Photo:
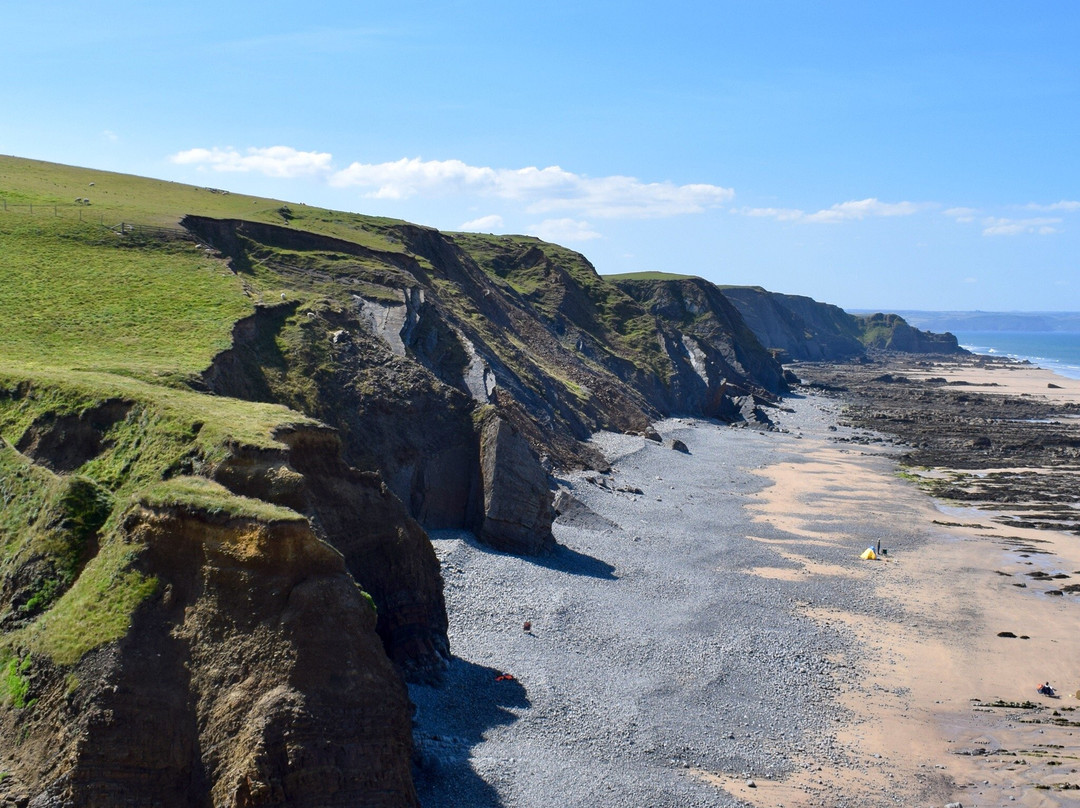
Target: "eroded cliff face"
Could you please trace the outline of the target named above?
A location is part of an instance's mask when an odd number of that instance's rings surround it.
[[[127,512],[116,537],[133,548],[133,565],[156,582],[154,593],[139,606],[124,637],[88,653],[68,672],[35,655],[31,662],[33,707],[4,712],[0,730],[10,754],[0,791],[18,804],[112,807],[119,805],[174,806],[415,806],[410,770],[410,711],[406,694],[375,632],[375,610],[346,569],[343,556],[317,537],[303,518],[281,521],[231,517],[186,507],[143,507]]]
[[[760,343],[736,309],[716,286],[699,278],[672,280],[615,280],[618,286],[645,306],[656,318],[665,338],[665,345],[675,371],[671,388],[687,409],[728,421],[736,421],[747,399],[755,396],[762,402],[773,402],[776,396],[788,390],[782,368],[776,360]]]
[[[47,806],[415,806],[411,775],[411,711],[401,674],[430,681],[437,678],[449,653],[439,565],[423,531],[376,475],[345,465],[335,431],[282,408],[248,405],[230,410],[250,423],[229,424],[212,409],[229,403],[189,393],[171,395],[165,401],[100,397],[83,387],[0,384],[0,426],[13,440],[0,439],[0,628],[0,804]]]
[[[963,353],[952,333],[938,334],[914,328],[896,314],[853,315],[834,305],[822,303],[807,297],[769,292],[759,287],[725,287],[721,291],[735,306],[761,343],[785,361],[835,361],[864,356],[867,349],[914,353]]]
[[[426,534],[375,472],[360,472],[343,462],[339,437],[331,429],[293,428],[276,432],[275,437],[289,446],[286,451],[237,446],[209,474],[232,492],[288,507],[308,516],[312,529],[343,556],[346,569],[372,598],[378,609],[377,629],[389,656],[410,680],[436,681],[450,654],[447,638],[447,621],[439,563]]]
[[[835,306],[819,303],[807,297],[772,293],[758,287],[722,287],[722,293],[732,302],[762,345],[777,352],[783,360],[817,361],[850,358],[862,355],[866,350],[860,339],[860,331],[854,317]]]
[[[418,328],[420,304],[407,316],[405,302],[350,300],[344,304],[327,300],[298,309],[296,302],[257,308],[255,315],[236,324],[232,348],[218,356],[203,377],[211,392],[249,400],[281,402],[337,428],[346,461],[355,467],[380,472],[384,481],[417,519],[430,528],[461,527],[475,523],[478,512],[478,452],[472,415],[477,403],[469,394],[440,380],[433,372],[393,350],[403,338],[410,339]],[[437,337],[424,337],[436,351],[441,343]],[[373,312],[379,312],[376,327]]]
[[[491,503],[524,503],[548,467],[604,467],[604,461],[586,441],[598,429],[644,433],[654,419],[676,413],[737,421],[757,417],[755,407],[770,405],[785,388],[781,369],[714,286],[700,280],[672,290],[626,290],[601,278],[581,255],[532,238],[448,234],[407,224],[387,225],[383,234],[397,249],[379,249],[272,225],[187,217],[186,226],[227,253],[238,273],[256,266],[295,289],[305,302],[274,302],[236,326],[233,347],[217,357],[202,379],[213,393],[288,404],[339,429],[347,463],[378,472],[415,518],[427,527],[467,527],[496,547],[548,547],[551,508],[491,511]],[[490,408],[533,449],[518,455],[524,475],[485,474],[482,425]]]

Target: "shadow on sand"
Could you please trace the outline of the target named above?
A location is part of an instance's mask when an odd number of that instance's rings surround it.
[[[503,804],[494,788],[474,769],[470,761],[470,751],[482,741],[491,728],[512,723],[518,719],[514,712],[531,706],[524,687],[514,678],[497,679],[507,673],[455,657],[451,662],[442,685],[435,687],[418,685],[410,687],[410,694],[417,708],[414,726],[414,780],[421,805],[425,808],[468,806],[478,808],[501,808]]]

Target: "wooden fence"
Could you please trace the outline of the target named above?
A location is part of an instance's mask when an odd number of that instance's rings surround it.
[[[43,215],[90,223],[94,223],[95,213],[89,202],[57,203],[51,204],[12,203],[4,199],[0,199],[0,211],[38,216]],[[181,240],[204,244],[201,240],[184,228],[149,225],[122,221],[115,224],[107,224],[104,219],[104,212],[96,212],[97,224],[121,237],[133,236],[161,240]]]

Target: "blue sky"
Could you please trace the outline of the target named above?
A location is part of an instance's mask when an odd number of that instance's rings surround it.
[[[1080,310],[1080,4],[1073,2],[713,2],[540,4],[524,2],[197,2],[163,5],[120,1],[110,4],[9,2],[0,13],[6,78],[0,84],[0,152],[261,194],[310,204],[402,218],[445,229],[540,235],[584,252],[602,273],[659,269],[811,296],[850,308],[1028,310]]]

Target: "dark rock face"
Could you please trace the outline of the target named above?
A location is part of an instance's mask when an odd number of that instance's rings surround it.
[[[275,436],[289,446],[287,453],[240,446],[212,472],[215,479],[234,492],[288,507],[308,515],[317,534],[343,554],[346,568],[376,603],[378,616],[377,629],[389,656],[411,681],[429,681],[437,679],[449,656],[446,615],[440,566],[424,531],[375,473],[359,471],[343,463],[339,438],[330,429],[297,428]]]
[[[854,318],[838,307],[818,302],[806,297],[773,293],[758,287],[723,287],[722,292],[738,310],[749,327],[765,347],[782,353],[786,361],[796,360],[809,361],[836,360],[862,355],[865,349],[860,340],[860,331]]]
[[[478,511],[478,449],[471,417],[475,402],[466,394],[442,382],[427,369],[393,352],[388,341],[372,332],[354,307],[325,305],[298,313],[295,303],[263,308],[234,326],[233,347],[217,356],[202,378],[211,392],[250,400],[281,403],[314,416],[340,430],[346,462],[359,468],[379,471],[389,487],[417,519],[430,528],[462,527],[471,523]]]
[[[535,554],[555,548],[551,527],[555,515],[547,476],[527,442],[510,423],[497,415],[488,418],[481,431],[481,461],[484,496],[484,512],[479,537],[500,551],[524,554]]]
[[[937,334],[913,328],[900,316],[893,314],[875,314],[868,317],[852,315],[836,306],[819,302],[807,297],[769,292],[759,287],[722,287],[723,294],[732,301],[762,344],[781,354],[786,361],[837,361],[865,355],[867,348],[909,353],[965,353],[952,334]]]
[[[78,413],[69,415],[57,415],[50,413],[32,424],[21,437],[16,447],[22,453],[44,466],[58,472],[71,472],[101,452],[105,433],[112,425],[124,419],[131,407],[130,401],[112,400]]]
[[[731,412],[723,399],[752,392],[768,399],[787,390],[781,366],[762,346],[739,312],[716,286],[700,278],[672,280],[615,280],[616,285],[645,307],[656,318],[673,371],[669,388],[671,399],[666,412],[683,412],[723,418]]]

